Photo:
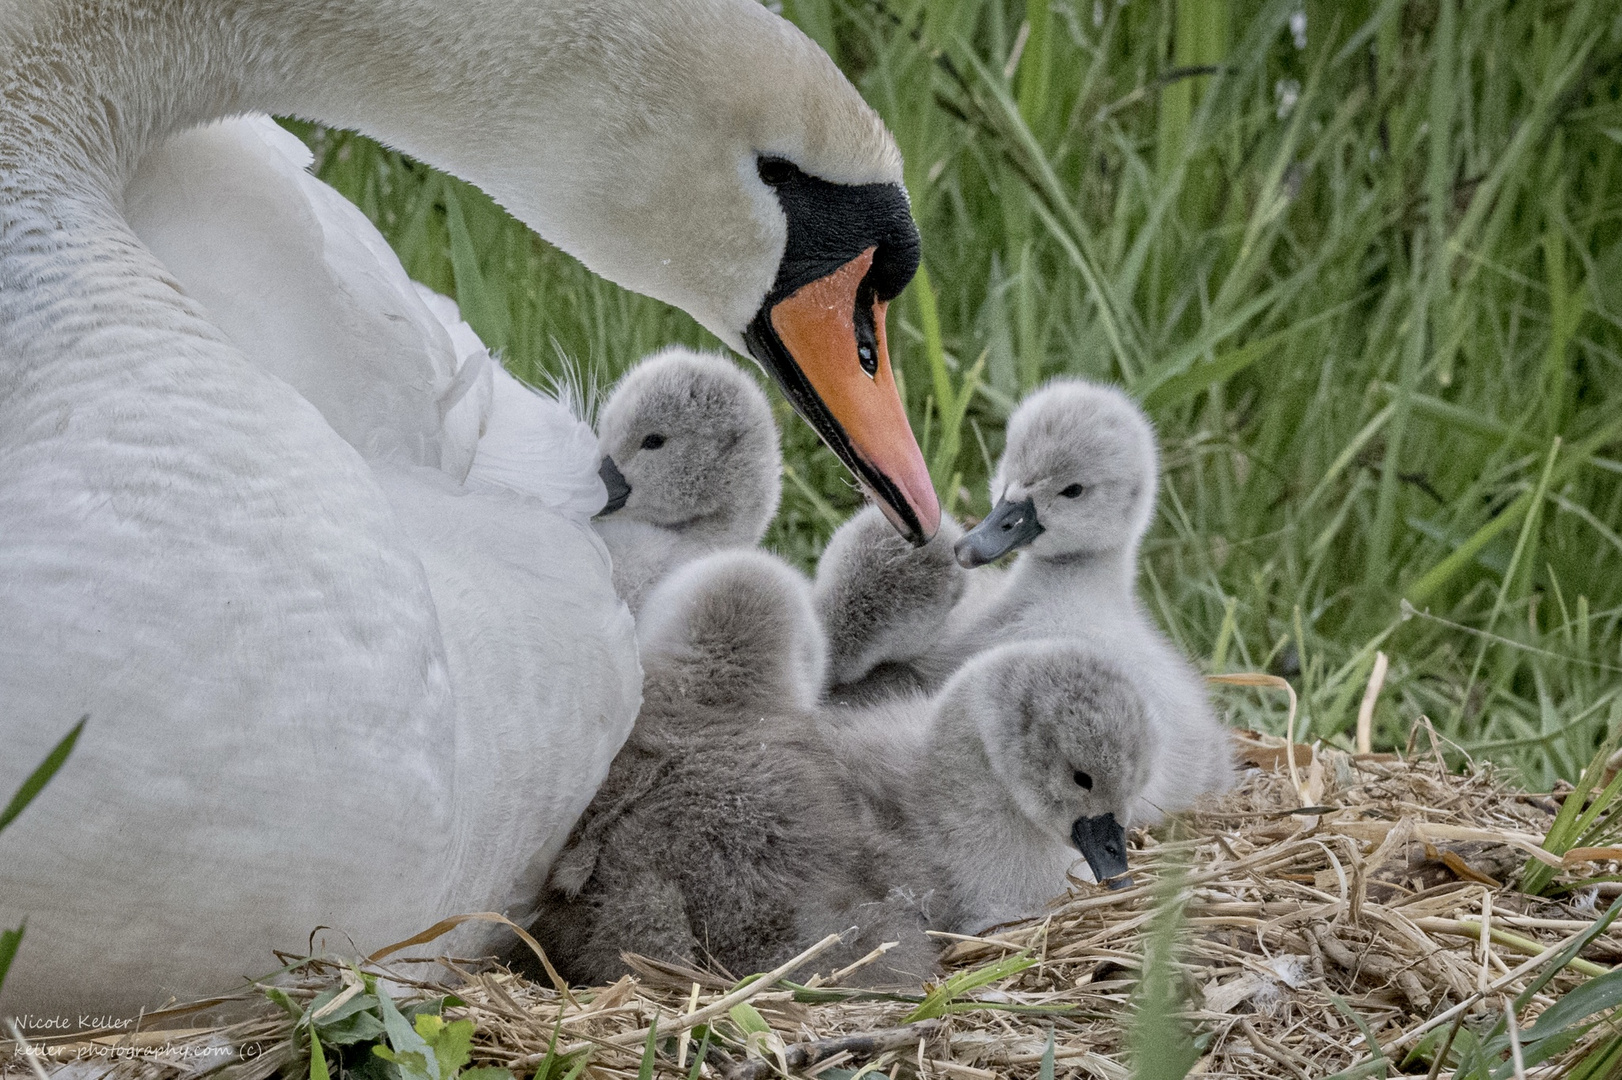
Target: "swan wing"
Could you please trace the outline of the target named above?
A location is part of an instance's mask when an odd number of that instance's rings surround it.
[[[607,553],[589,525],[553,509],[527,493],[476,484],[458,484],[433,469],[379,464],[374,471],[408,541],[422,562],[440,623],[459,714],[454,753],[459,817],[454,832],[463,839],[455,873],[459,910],[526,911],[542,893],[546,873],[575,821],[585,810],[628,734],[641,702],[641,675],[631,614],[614,593]],[[447,947],[479,949],[488,938],[484,927],[470,927],[462,942]]]
[[[178,134],[144,157],[125,192],[125,214],[135,232],[164,264],[179,289],[201,304],[215,325],[257,365],[291,385],[317,408],[336,432],[369,459],[429,465],[461,478],[472,461],[473,442],[447,440],[443,404],[455,381],[458,357],[442,323],[431,314],[384,239],[358,209],[307,171],[311,155],[299,140],[263,115],[221,121]]]

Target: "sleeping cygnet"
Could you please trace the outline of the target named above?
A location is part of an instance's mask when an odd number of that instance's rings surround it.
[[[623,975],[622,951],[699,966],[712,962],[737,975],[771,968],[829,932],[843,931],[868,903],[886,898],[882,853],[860,826],[859,808],[817,735],[813,716],[823,674],[824,648],[803,577],[774,557],[758,551],[728,551],[704,557],[676,570],[648,595],[638,629],[645,674],[644,703],[631,736],[553,868],[532,930],[562,974],[576,982],[600,983]]]
[[[958,672],[939,695],[921,761],[913,772],[908,813],[916,847],[933,854],[937,888],[944,893],[942,929],[973,934],[1002,922],[1032,915],[1067,889],[1068,875],[1102,882],[1127,872],[1125,827],[1139,823],[1136,814],[1158,741],[1132,680],[1107,658],[1076,642],[1051,640],[1004,645],[978,656]]]
[[[1120,391],[1078,380],[1055,381],[1025,400],[1009,420],[1006,448],[990,485],[994,506],[986,519],[955,542],[956,557],[966,567],[978,567],[1015,550],[1022,551],[1012,568],[983,593],[970,596],[954,610],[936,658],[946,670],[996,644],[1044,638],[1081,640],[1129,676],[1142,697],[1160,742],[1136,818],[1149,824],[1189,806],[1198,796],[1231,786],[1233,767],[1228,734],[1210,707],[1203,681],[1191,664],[1155,626],[1137,599],[1135,584],[1139,546],[1153,513],[1158,479],[1156,440],[1146,415]]]
[[[948,615],[963,597],[970,575],[955,560],[953,546],[963,533],[951,516],[943,514],[938,532],[927,544],[915,548],[895,530],[877,507],[870,505],[851,517],[832,536],[819,561],[812,596],[828,642],[828,697],[837,704],[865,704],[928,687],[927,673],[920,666],[939,644]]]
[[[608,503],[594,522],[612,557],[615,589],[637,614],[649,589],[674,568],[713,551],[756,546],[776,511],[780,494],[781,455],[776,427],[765,394],[741,368],[719,356],[673,346],[645,358],[624,376],[603,408],[598,423],[602,477],[608,489]]]

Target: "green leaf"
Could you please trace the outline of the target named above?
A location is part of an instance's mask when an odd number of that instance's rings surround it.
[[[450,253],[456,288],[456,297],[462,316],[476,331],[493,354],[506,350],[511,336],[511,318],[501,294],[490,286],[481,268],[478,253],[479,247],[471,237],[463,205],[465,185],[446,181],[443,194],[447,213],[446,224],[450,242]]]
[[[374,1044],[371,1051],[375,1056],[393,1064],[407,1080],[438,1080],[434,1070],[438,1066],[430,1066],[427,1053],[418,1051],[396,1051],[383,1044]]]
[[[564,1076],[562,1080],[577,1080],[591,1060],[591,1049],[583,1051]]]
[[[469,1018],[445,1023],[439,1016],[422,1015],[416,1019],[416,1029],[431,1046],[438,1064],[439,1080],[449,1080],[470,1060],[474,1023]]]
[[[327,1045],[334,1046],[345,1046],[378,1040],[386,1033],[383,1023],[373,1011],[357,1011],[337,1023],[322,1022],[316,1025]]]
[[[702,1067],[710,1046],[712,1031],[707,1025],[703,1027],[703,1031],[687,1080],[699,1080]]]
[[[1038,1073],[1039,1080],[1054,1080],[1055,1072],[1055,1032],[1054,1028],[1049,1028],[1045,1047]]]
[[[1618,897],[1607,909],[1603,915],[1574,939],[1545,965],[1542,970],[1515,999],[1514,1008],[1518,1011],[1526,1006],[1539,991],[1591,941],[1606,930],[1622,911],[1622,897]]]
[[[1581,1061],[1574,1065],[1566,1076],[1566,1080],[1597,1080],[1616,1077],[1622,1068],[1622,1035],[1617,1035],[1601,1044]]]
[[[496,1067],[480,1067],[463,1071],[460,1075],[460,1080],[514,1080],[512,1072],[506,1068]]]
[[[310,1033],[310,1061],[309,1074],[310,1080],[330,1080],[330,1075],[319,1038],[313,1029]]]
[[[0,986],[4,985],[6,976],[19,948],[24,935],[26,923],[10,930],[0,931]]]
[[[1472,536],[1414,581],[1405,591],[1406,599],[1418,609],[1461,570],[1492,539],[1508,529],[1519,526],[1536,501],[1532,492],[1525,492],[1475,532]],[[1549,470],[1544,487],[1558,488],[1602,447],[1622,434],[1622,415],[1605,422],[1574,445],[1561,462]]]
[[[655,1017],[650,1026],[638,1074],[638,1080],[652,1080],[656,1063],[657,1049],[656,1045],[657,1031],[657,1017]]]
[[[303,1012],[303,1017],[307,1023],[313,1023],[324,1030],[337,1025],[359,1012],[375,1009],[378,1004],[376,997],[365,993],[357,993],[329,1012],[322,1013],[336,997],[348,991],[348,986],[339,986],[318,994]]]
[[[931,990],[920,1005],[903,1019],[903,1024],[938,1017],[946,1013],[948,1005],[969,992],[1020,973],[1037,962],[1022,951],[980,968],[957,972]]]
[[[1560,1034],[1567,1028],[1599,1012],[1622,1004],[1622,968],[1613,970],[1576,987],[1558,999],[1538,1017],[1534,1025],[1520,1032],[1523,1043],[1530,1043]]]
[[[59,742],[36,769],[27,777],[0,814],[0,832],[5,829],[37,795],[62,766],[72,751],[88,719],[87,713]]]
[[[1184,920],[1181,898],[1181,872],[1168,875],[1158,888],[1137,989],[1134,996],[1136,1007],[1128,1032],[1134,1075],[1139,1080],[1178,1080],[1187,1075],[1198,1057],[1186,1027],[1178,1017],[1185,1005],[1181,975],[1176,965],[1177,941]]]
[[[374,1053],[398,1066],[409,1080],[441,1080],[438,1063],[433,1050],[406,1019],[388,994],[378,992],[378,1008],[392,1052],[383,1047],[374,1047]]]
[[[769,1034],[772,1029],[757,1010],[746,1001],[732,1007],[729,1011],[729,1015],[735,1024],[747,1034]]]
[[[286,992],[276,987],[268,986],[262,989],[267,999],[279,1006],[296,1020],[302,1019],[304,1010],[294,1002]]]

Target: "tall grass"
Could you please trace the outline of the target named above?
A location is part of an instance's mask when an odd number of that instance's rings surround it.
[[[1144,599],[1173,636],[1212,670],[1270,668],[1296,682],[1311,735],[1346,742],[1377,647],[1393,658],[1376,719],[1376,743],[1400,746],[1421,713],[1457,744],[1517,766],[1532,785],[1575,775],[1622,713],[1622,15],[1601,0],[1276,0],[783,0],[782,10],[827,48],[896,132],[924,244],[924,272],[892,311],[891,339],[909,410],[947,504],[970,517],[987,509],[985,486],[1010,408],[1042,380],[1069,373],[1121,383],[1150,409],[1164,441],[1165,484],[1141,579]],[[571,357],[608,378],[658,344],[706,339],[684,315],[606,284],[526,233],[476,191],[352,136],[309,130],[322,173],[379,222],[416,278],[459,297],[471,322],[529,378]],[[770,544],[806,566],[858,496],[834,461],[783,408],[788,484]],[[1282,717],[1258,712],[1241,719],[1277,727]]]

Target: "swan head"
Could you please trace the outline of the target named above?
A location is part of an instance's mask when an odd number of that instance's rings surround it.
[[[598,423],[603,478],[610,491],[605,514],[614,513],[662,527],[675,528],[704,524],[717,527],[723,543],[738,546],[758,544],[777,508],[781,487],[781,455],[776,427],[766,396],[748,374],[719,356],[672,346],[642,360],[624,376],[603,408]]]
[[[881,120],[814,41],[754,0],[686,0],[682,3],[606,2],[541,4],[535,16],[521,15],[520,5],[479,5],[492,21],[540,18],[545,26],[508,26],[498,36],[527,43],[531,69],[466,80],[480,91],[442,124],[435,160],[476,181],[535,230],[611,281],[682,308],[730,347],[754,358],[908,538],[922,544],[938,528],[939,503],[901,402],[887,351],[885,309],[915,274],[920,251],[897,148]],[[407,149],[420,117],[401,115],[383,136]],[[499,118],[499,123],[468,124],[467,116]],[[409,87],[396,112],[414,108]]]
[[[779,558],[758,550],[727,550],[688,563],[660,582],[645,601],[637,626],[638,642],[650,690],[662,690],[678,700],[718,708],[770,711],[788,708],[811,709],[818,699],[826,667],[826,645],[812,608],[809,582]]]
[[[992,512],[957,542],[956,555],[963,567],[976,567],[1022,547],[1040,558],[1088,557],[1119,551],[1135,551],[1151,521],[1158,482],[1158,456],[1153,428],[1141,409],[1119,390],[1076,379],[1057,380],[1027,398],[1009,419],[1006,448],[991,481]]]
[[[1085,857],[1098,882],[1126,873],[1124,826],[1130,824],[1130,811],[1147,784],[1157,741],[1142,701],[1126,674],[1082,645],[1067,640],[1010,643],[981,654],[960,670],[941,692],[939,729],[976,743],[993,776],[1027,823],[1054,839],[1072,845]],[[979,754],[965,754],[957,761],[982,761]]]

